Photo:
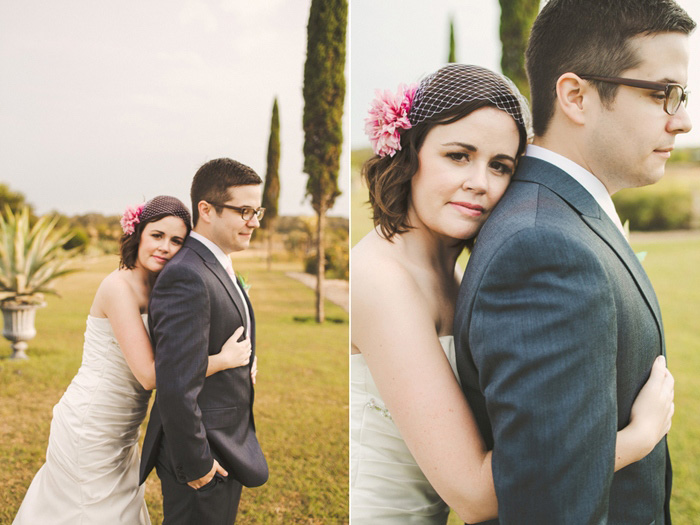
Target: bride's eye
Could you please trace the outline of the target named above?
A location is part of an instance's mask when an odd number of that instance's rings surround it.
[[[501,162],[495,161],[490,164],[491,169],[495,171],[500,174],[507,175],[513,175],[513,168],[510,166]]]
[[[465,162],[470,160],[470,156],[468,153],[464,152],[450,152],[445,155],[452,160],[458,162]]]

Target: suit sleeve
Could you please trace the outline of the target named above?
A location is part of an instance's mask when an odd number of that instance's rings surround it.
[[[213,459],[202,421],[202,415],[198,402],[198,396],[203,387],[208,363],[208,339],[210,319],[210,305],[206,288],[201,277],[194,269],[181,265],[172,265],[162,271],[152,293],[149,310],[154,332],[157,399],[160,415],[178,479],[183,478],[190,481],[201,478],[211,470]]]
[[[616,399],[616,314],[610,284],[598,257],[588,246],[557,231],[532,228],[522,231],[504,243],[491,261],[478,286],[469,333],[469,340],[492,427],[494,440],[492,467],[499,507],[499,523],[602,523],[606,521],[610,487],[614,469],[617,412]]]

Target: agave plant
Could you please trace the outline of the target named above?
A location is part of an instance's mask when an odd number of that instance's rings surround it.
[[[51,284],[55,279],[77,270],[68,267],[77,250],[64,250],[63,245],[73,237],[68,228],[57,226],[58,217],[42,216],[34,225],[30,227],[30,215],[27,206],[15,213],[6,205],[4,218],[0,214],[0,305],[43,304],[43,293],[58,294]]]

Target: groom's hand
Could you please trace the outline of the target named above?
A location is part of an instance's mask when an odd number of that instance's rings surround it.
[[[189,482],[187,484],[194,489],[197,490],[199,489],[211,481],[211,480],[217,472],[222,476],[227,477],[228,475],[227,471],[219,464],[217,460],[214,460],[213,466],[209,473],[203,477]]]

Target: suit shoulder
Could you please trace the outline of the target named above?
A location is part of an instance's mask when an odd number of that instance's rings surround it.
[[[203,263],[201,257],[188,247],[184,246],[178,253],[173,256],[160,273],[157,282],[162,280],[181,279],[189,279],[201,280],[201,270]]]

